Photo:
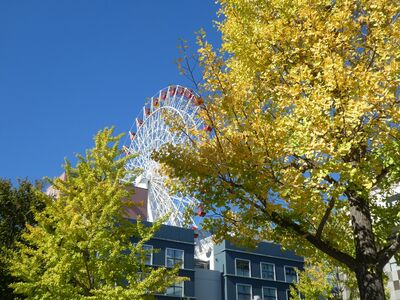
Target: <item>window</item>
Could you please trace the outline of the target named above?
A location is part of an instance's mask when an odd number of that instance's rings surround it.
[[[180,283],[175,283],[175,284],[167,288],[165,295],[172,296],[183,297],[183,291],[184,283],[182,282],[178,282]]]
[[[263,287],[262,290],[262,296],[263,300],[277,300],[277,289],[275,288],[267,287]]]
[[[143,244],[142,246],[142,250],[144,250],[144,264],[147,265],[152,265],[153,263],[153,246],[151,245]],[[142,259],[141,258],[141,253],[137,253],[136,255],[138,260]],[[137,244],[138,243],[134,243],[135,247]]]
[[[240,276],[249,277],[250,277],[250,261],[248,260],[239,259],[235,259],[236,275]]]
[[[275,266],[274,264],[266,263],[261,263],[261,277],[262,279],[275,280]]]
[[[251,285],[237,284],[236,286],[237,296],[237,300],[251,300],[252,298],[252,287]]]
[[[285,266],[285,281],[290,283],[297,282],[297,274],[294,267]]]
[[[182,269],[184,266],[184,251],[179,249],[166,248],[166,266],[169,267],[174,267],[177,263]]]
[[[145,252],[145,261],[144,261],[146,265],[152,265],[153,263],[153,247],[152,245],[148,245],[144,244],[142,248]]]

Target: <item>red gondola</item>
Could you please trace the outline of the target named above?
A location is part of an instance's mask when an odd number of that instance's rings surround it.
[[[193,102],[195,106],[199,106],[203,104],[204,102],[204,100],[200,97],[194,97]]]
[[[150,108],[146,107],[144,109],[144,114],[145,116],[149,116],[151,111],[150,112]]]
[[[170,86],[169,89],[170,96],[173,96],[174,95],[176,91],[176,87],[174,86]]]
[[[197,230],[199,229],[194,225],[193,224],[191,228],[194,232],[194,238],[198,238],[199,234]]]
[[[201,217],[204,217],[206,214],[206,212],[204,211],[202,206],[201,205],[197,207],[197,215]]]
[[[136,124],[137,128],[141,127],[143,123],[143,120],[136,118]]]
[[[184,92],[184,88],[180,86],[179,86],[177,90],[177,95],[182,96]]]
[[[192,98],[193,94],[191,90],[187,89],[184,94],[185,97],[189,99]]]
[[[209,125],[205,125],[204,128],[205,131],[209,133],[210,132],[212,131],[212,127]]]
[[[129,152],[129,148],[128,147],[124,145],[123,148],[124,151],[126,155],[127,155],[131,154]]]
[[[159,107],[159,102],[158,98],[153,98],[153,107]]]
[[[130,140],[134,140],[136,134],[134,133],[136,132],[129,131]]]
[[[165,100],[167,95],[167,92],[166,91],[162,91],[161,94],[160,100],[161,98],[161,100]]]

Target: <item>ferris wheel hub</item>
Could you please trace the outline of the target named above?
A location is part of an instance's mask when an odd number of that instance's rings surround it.
[[[134,184],[137,188],[138,187],[146,189],[148,189],[149,181],[145,176],[141,175],[140,175],[135,179]]]

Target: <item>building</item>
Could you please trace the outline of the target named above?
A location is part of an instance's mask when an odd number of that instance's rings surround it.
[[[214,246],[214,250],[215,270],[220,271],[222,276],[223,296],[223,300],[237,299],[238,300],[247,299],[284,300],[288,299],[288,292],[290,288],[290,283],[297,281],[296,269],[302,269],[304,264],[303,258],[296,255],[290,251],[282,251],[280,246],[272,243],[264,242],[260,243],[256,249],[244,249],[236,247],[226,240],[220,244]]]
[[[158,249],[148,255],[148,265],[171,267],[176,264],[181,264],[180,275],[190,278],[190,280],[169,288],[164,295],[156,295],[156,299],[168,299],[173,300],[177,299],[216,300],[245,300],[249,299],[284,300],[288,299],[287,293],[289,289],[290,283],[297,280],[295,268],[301,269],[303,265],[303,258],[296,255],[290,251],[284,251],[276,244],[265,242],[260,243],[256,249],[241,249],[224,240],[221,244],[215,245],[209,255],[209,261],[200,260],[195,257],[195,230],[165,225],[163,225],[153,238],[147,242],[145,246],[148,250]]]
[[[237,300],[257,299],[274,300],[287,300],[290,283],[297,280],[295,268],[302,269],[304,264],[304,260],[290,251],[283,251],[279,245],[267,242],[261,242],[256,249],[244,249],[237,247],[226,241],[216,245],[212,244],[210,237],[201,251],[201,243],[197,230],[167,225],[163,225],[146,246],[149,249],[158,249],[148,259],[148,264],[156,266],[164,266],[171,267],[177,263],[182,265],[180,275],[190,278],[190,280],[169,288],[164,295],[156,295],[156,299]],[[148,220],[148,198],[147,189],[134,186],[135,192],[130,200],[137,204],[126,211],[128,217],[133,218],[140,216],[143,220]]]
[[[179,275],[190,278],[189,280],[168,288],[165,294],[161,295],[156,295],[156,299],[167,299],[172,300],[179,299],[183,299],[187,300],[192,299],[196,299],[195,294],[195,258],[194,254],[195,250],[194,234],[193,230],[189,229],[165,225],[162,225],[161,227],[154,235],[144,246],[146,250],[158,249],[155,251],[148,251],[150,252],[146,258],[146,264],[158,267],[172,267],[177,264],[181,264]]]
[[[384,271],[388,276],[388,281],[387,286],[390,292],[390,300],[399,300],[400,298],[400,267],[397,263],[394,257],[392,257],[388,264],[384,267]]]

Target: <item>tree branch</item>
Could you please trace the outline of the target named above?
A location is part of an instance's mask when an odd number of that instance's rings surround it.
[[[77,285],[83,289],[85,294],[88,295],[90,295],[90,289],[78,280],[77,278],[73,277],[72,276],[71,281],[72,283]]]
[[[318,249],[323,252],[327,254],[345,265],[351,270],[355,270],[357,266],[357,262],[352,256],[337,249],[331,245],[327,241],[323,241],[320,236],[314,235],[307,231],[303,229],[301,225],[288,218],[281,215],[275,211],[269,212],[267,209],[266,203],[269,201],[260,195],[255,194],[255,197],[264,205],[262,206],[257,204],[253,202],[251,204],[262,211],[270,220],[282,228],[294,231],[297,235],[304,238]],[[244,188],[239,183],[230,182],[233,187],[240,188]]]
[[[383,268],[389,261],[400,249],[400,234],[398,233],[397,232],[396,236],[389,245],[378,252],[378,260],[379,266]]]
[[[389,172],[388,168],[386,167],[382,169],[380,173],[376,176],[376,181],[375,186],[378,186],[381,182],[386,176]]]
[[[90,291],[95,288],[94,287],[93,277],[89,269],[88,262],[90,258],[90,255],[88,249],[84,249],[82,252],[83,259],[86,271],[88,277],[89,291]]]
[[[296,223],[291,220],[284,218],[276,212],[272,212],[270,215],[273,222],[282,227],[288,229],[292,230],[300,236],[304,238],[318,249],[323,252],[327,254],[333,258],[346,265],[350,270],[355,270],[357,266],[356,260],[351,256],[333,247],[327,242],[303,229],[300,225]]]
[[[291,219],[281,215],[275,211],[269,212],[266,204],[268,200],[257,193],[253,195],[262,203],[262,206],[252,201],[249,204],[261,210],[268,219],[284,229],[291,230],[295,232],[300,237],[302,237],[318,249],[328,255],[347,266],[349,269],[354,270],[357,268],[357,260],[348,254],[343,252],[329,244],[329,242],[321,239],[321,235],[318,231],[322,232],[323,228],[326,223],[330,213],[334,206],[334,201],[330,201],[329,206],[325,214],[315,235],[304,229],[302,226]],[[241,184],[220,176],[220,179],[230,184],[232,187],[241,189],[245,191],[246,190]]]
[[[319,225],[315,236],[318,238],[321,238],[322,233],[325,226],[329,218],[330,214],[333,209],[335,204],[335,200],[334,197],[332,197],[329,202],[326,210],[324,215],[321,220]]]

